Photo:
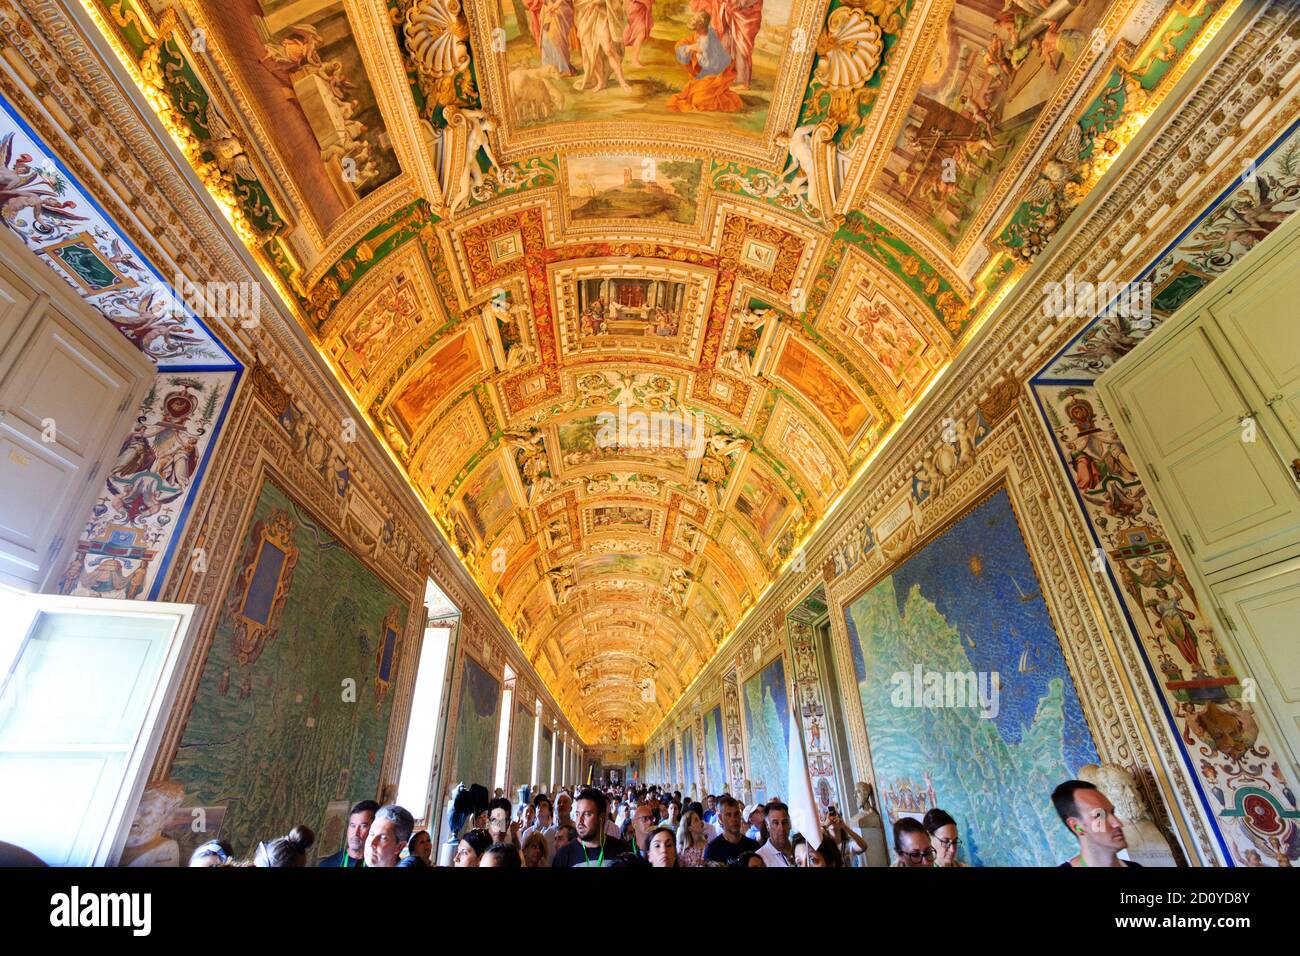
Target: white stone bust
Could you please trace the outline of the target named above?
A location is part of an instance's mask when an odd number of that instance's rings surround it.
[[[890,863],[883,822],[876,805],[873,786],[869,783],[860,781],[855,784],[855,795],[859,810],[849,819],[867,844],[866,861],[868,866],[888,867]]]
[[[147,786],[142,796],[129,832],[119,865],[137,867],[180,866],[179,847],[176,841],[162,836],[161,832],[184,800],[184,788],[176,781],[168,780]]]

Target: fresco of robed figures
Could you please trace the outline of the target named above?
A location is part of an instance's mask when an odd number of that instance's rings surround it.
[[[670,119],[757,135],[764,130],[783,52],[789,41],[792,0],[493,0],[498,22],[506,29],[510,119],[520,128],[567,122],[596,120],[628,123]]]
[[[639,278],[603,277],[582,280],[577,284],[580,332],[585,337],[612,335],[641,337],[646,336],[676,338],[680,331],[687,287],[684,283]]]
[[[1105,11],[1107,0],[1018,0],[959,0],[949,15],[947,31],[938,46],[879,181],[888,196],[955,243],[960,238],[1041,113],[1079,58],[1090,55],[1094,29]]]
[[[348,208],[396,176],[401,171],[343,4],[337,0],[225,0],[219,4],[208,4],[206,12],[231,61],[282,157],[293,157],[288,167],[307,205],[323,229],[327,229]]]
[[[883,810],[891,819],[924,813],[922,797],[952,814],[959,822],[962,860],[972,865],[1045,866],[1064,861],[1078,849],[1056,817],[1049,798],[1053,788],[1099,758],[1006,489],[993,492],[848,605],[845,611],[850,647]],[[960,683],[948,675],[974,675]]]
[[[354,386],[361,387],[391,345],[412,329],[421,319],[421,308],[415,286],[406,274],[402,272],[378,292],[341,336],[335,352],[339,364]]]

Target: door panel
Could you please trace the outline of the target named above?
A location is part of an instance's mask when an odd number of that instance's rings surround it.
[[[49,312],[25,347],[21,366],[0,389],[0,406],[6,408],[11,419],[18,419],[41,441],[43,432],[51,436],[70,459],[83,459],[104,444],[103,430],[115,417],[132,384],[131,375],[66,323],[57,313]]]
[[[1300,627],[1300,560],[1294,560],[1222,584],[1213,589],[1217,599],[1235,627],[1233,634],[1248,671],[1241,676],[1253,679],[1258,698],[1267,705],[1291,751],[1290,761],[1300,775]]]
[[[1211,312],[1231,348],[1237,353],[1263,398],[1286,432],[1291,450],[1300,448],[1300,320],[1300,268],[1266,268],[1233,288],[1231,293],[1212,306]]]
[[[1202,328],[1191,326],[1136,365],[1122,369],[1111,385],[1136,433],[1138,457],[1157,484],[1152,493],[1171,510],[1172,523],[1186,535],[1207,573],[1269,550],[1287,536],[1300,536],[1300,495],[1288,470],[1262,433],[1266,422],[1256,419],[1253,441],[1241,420],[1250,410]]]
[[[68,492],[76,490],[77,469],[74,464],[56,454],[53,447],[30,439],[29,434],[9,428],[7,423],[0,419],[0,487],[5,491],[0,497],[0,565],[32,581],[47,556],[47,551],[64,519],[61,506],[66,501]]]

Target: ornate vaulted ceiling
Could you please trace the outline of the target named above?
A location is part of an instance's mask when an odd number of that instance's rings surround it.
[[[90,10],[199,174],[466,562],[574,723],[590,742],[637,743],[657,723],[886,438],[1132,137],[1233,5],[1203,0],[1167,4],[1126,0],[474,0],[225,0],[221,3],[85,0]]]

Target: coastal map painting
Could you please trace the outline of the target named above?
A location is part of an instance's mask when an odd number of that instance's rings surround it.
[[[219,819],[221,829],[207,833],[247,852],[260,840],[303,823],[324,834],[331,802],[375,799],[392,704],[388,688],[401,662],[399,645],[386,640],[394,626],[400,635],[406,617],[407,603],[359,561],[310,514],[269,481],[258,495],[235,578],[229,588],[171,774],[186,790],[186,807],[204,807],[209,823]],[[221,817],[210,813],[210,808],[224,808]]]
[[[532,785],[532,765],[535,719],[533,712],[527,707],[516,707],[512,731],[510,775],[508,783],[512,796],[520,785]]]
[[[695,754],[693,732],[689,727],[683,730],[682,742],[684,771],[683,780],[688,791],[697,785],[695,763]]]
[[[703,720],[705,743],[705,756],[706,786],[708,790],[716,795],[725,792],[728,788],[727,781],[728,775],[723,738],[721,704],[704,714]]]
[[[496,750],[498,709],[500,686],[498,680],[471,658],[465,655],[457,719],[455,762],[451,779],[469,786],[478,783],[491,789],[494,757]]]
[[[942,807],[959,822],[962,860],[973,865],[1049,866],[1069,858],[1078,848],[1055,814],[1049,795],[1059,782],[1077,777],[1082,765],[1100,762],[1006,489],[999,488],[846,607],[847,628],[882,808],[891,822],[902,816],[920,817],[932,806]],[[953,696],[926,698],[923,690],[930,674],[974,675],[976,686],[986,691],[982,700]]]
[[[541,731],[539,761],[540,766],[539,777],[543,790],[549,790],[551,786],[553,743],[553,730],[549,727],[543,726]]]
[[[788,695],[783,659],[779,656],[743,684],[743,700],[748,746],[748,768],[755,798],[759,803],[770,799],[772,795],[785,795],[788,775],[788,741],[789,720]]]

